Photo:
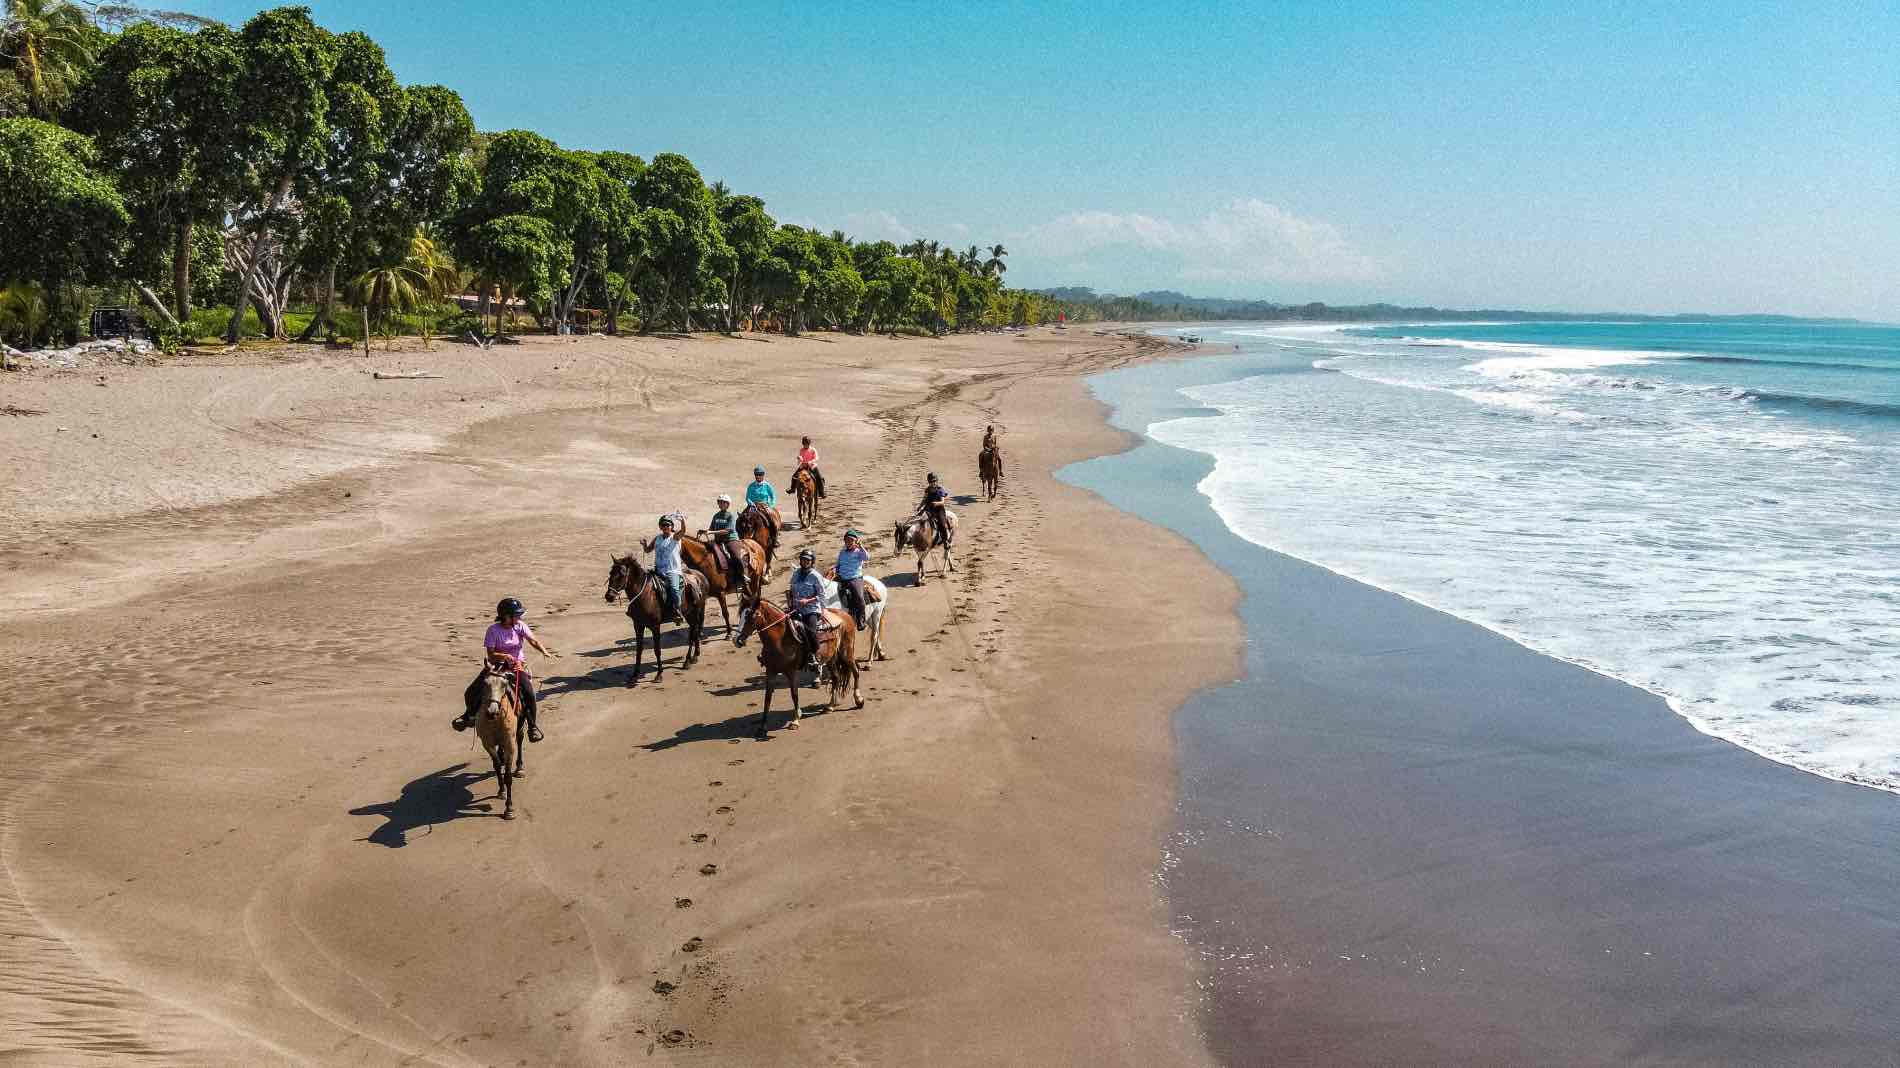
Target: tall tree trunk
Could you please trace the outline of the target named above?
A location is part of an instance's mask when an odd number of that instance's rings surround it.
[[[333,342],[335,337],[334,316],[334,304],[336,265],[333,261],[327,268],[323,296],[318,305],[317,311],[310,322],[298,337],[298,341],[306,343],[312,341],[320,330],[324,330],[326,341]]]
[[[618,319],[621,306],[619,301],[609,298],[606,310],[608,318],[606,332],[610,336],[618,336]]]
[[[173,256],[174,312],[178,323],[188,322],[191,317],[190,287],[191,283],[191,257],[194,220],[187,214],[180,222],[175,230]]]
[[[477,317],[482,330],[486,331],[491,302],[490,295],[493,284],[482,278],[479,282],[480,287],[478,296]]]
[[[226,344],[236,344],[240,337],[243,318],[251,299],[249,278],[240,280],[235,308],[226,333]],[[262,215],[268,216],[274,213],[292,190],[293,172],[287,171],[282,174],[265,206]],[[252,237],[246,273],[254,271],[269,233],[261,227]]]
[[[365,357],[370,355],[370,347],[371,343],[369,305],[366,300],[361,308],[361,315],[364,350]]]

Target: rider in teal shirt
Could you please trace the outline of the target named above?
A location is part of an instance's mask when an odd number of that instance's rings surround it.
[[[765,480],[765,470],[761,467],[755,467],[753,481],[746,486],[745,497],[748,504],[756,504],[769,508],[776,508],[776,493],[774,487]]]

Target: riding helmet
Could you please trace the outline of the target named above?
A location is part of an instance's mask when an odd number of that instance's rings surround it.
[[[843,537],[847,539],[852,538],[862,538],[862,534],[854,528],[845,530]]]
[[[938,476],[933,472],[927,473],[927,482],[933,483],[938,481]]]
[[[726,494],[721,494],[716,497],[716,503],[724,504],[728,504],[732,503],[732,498]]]
[[[761,466],[755,466],[752,473],[756,476],[760,476],[766,474],[765,469]]]
[[[808,561],[815,561],[816,555],[813,550],[808,548],[800,551],[797,558],[802,563]]]
[[[659,517],[658,522],[658,526],[663,527],[674,524],[674,518],[670,513]]]
[[[501,600],[498,604],[496,610],[497,617],[512,615],[519,616],[525,614],[524,606],[521,601],[513,597],[508,597]]]

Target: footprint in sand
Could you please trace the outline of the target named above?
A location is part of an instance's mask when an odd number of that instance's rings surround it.
[[[696,936],[689,938],[681,947],[682,952],[689,953],[696,953],[702,948],[703,944],[702,938]]]
[[[674,905],[676,909],[687,909],[692,907],[693,903],[691,898],[685,897],[680,897],[675,900]]]
[[[717,874],[718,868],[716,864],[709,863],[702,865],[699,869],[699,873],[703,876],[711,876]]]
[[[703,843],[709,838],[708,834],[704,832],[698,832],[690,836],[693,843]]]

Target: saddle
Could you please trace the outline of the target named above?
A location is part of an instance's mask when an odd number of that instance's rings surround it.
[[[849,612],[826,608],[819,616],[818,651],[818,659],[822,662],[827,661],[836,649],[840,627],[852,622]],[[794,616],[790,621],[795,636],[802,642],[804,638],[804,622]]]

